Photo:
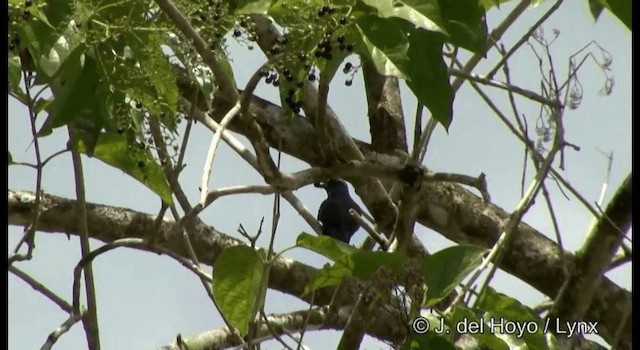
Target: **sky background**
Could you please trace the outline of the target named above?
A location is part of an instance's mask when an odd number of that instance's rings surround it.
[[[631,32],[605,10],[597,23],[593,22],[586,1],[566,1],[543,27],[547,39],[552,38],[552,29],[558,29],[560,34],[551,49],[559,79],[567,77],[569,57],[594,40],[613,57],[612,69],[615,85],[611,96],[599,95],[605,81],[603,71],[589,60],[579,74],[584,91],[583,101],[577,110],[566,110],[564,118],[567,141],[580,146],[580,152],[567,149],[565,177],[592,203],[597,201],[607,173],[607,159],[599,151],[614,153],[605,204],[631,169]],[[94,263],[102,349],[154,349],[173,341],[177,332],[186,337],[224,326],[196,276],[168,257],[127,249],[119,249],[100,256]],[[448,133],[440,126],[434,133],[424,165],[435,171],[475,175],[485,172],[493,202],[508,211],[512,211],[520,199],[523,147],[486,105],[469,85],[465,84],[456,95],[453,122]],[[8,279],[9,349],[37,349],[43,344],[48,334],[68,318],[64,312],[10,273]],[[84,156],[87,199],[92,202],[125,207],[155,215],[160,207],[158,197],[121,171]],[[33,260],[16,265],[70,302],[74,267],[80,258],[79,242],[64,235],[39,233]],[[240,222],[250,232],[255,232],[263,215],[266,228],[270,227],[273,196],[242,195],[221,199],[201,213],[202,220],[225,233],[240,238],[236,231]],[[352,136],[364,141],[370,141],[365,97],[361,75],[357,75],[351,87],[344,86],[345,77],[338,75],[332,84],[328,101]],[[582,245],[592,217],[572,196],[568,201],[551,182],[548,187],[551,192],[565,248],[573,252]],[[225,144],[221,143],[209,188],[265,183],[261,177]],[[212,134],[199,124],[193,129],[186,156],[187,168],[181,173],[181,184],[193,204],[197,201],[201,173]],[[8,147],[15,161],[35,162],[26,109],[10,97]],[[47,164],[43,176],[43,190],[48,193],[75,199],[70,154],[65,154]],[[537,91],[540,77],[536,58],[526,44],[509,60],[513,84]],[[265,59],[261,52],[240,47],[230,40],[230,54],[238,86],[242,87]],[[300,231],[312,231],[286,201],[282,201],[280,222],[275,247],[280,250],[292,245]],[[533,307],[544,300],[543,295],[518,279],[500,271],[491,286]],[[548,2],[538,7],[528,9],[502,40],[508,49],[552,4]],[[266,312],[288,312],[306,308],[305,304],[290,296],[269,290]],[[541,198],[523,219],[555,240],[547,209]],[[342,333],[335,330],[305,333],[304,343],[312,349],[334,349]],[[35,171],[27,167],[10,166],[8,188],[35,190]],[[454,243],[423,226],[416,226],[416,234],[432,253]],[[82,349],[87,346],[82,327],[78,324],[58,341],[56,349]],[[59,129],[40,142],[43,158],[61,149],[66,145],[66,130]],[[314,214],[325,196],[324,190],[308,186],[295,193]],[[411,146],[416,101],[403,83],[402,93],[408,138]],[[284,255],[320,268],[327,260],[302,249],[295,249]],[[623,288],[631,290],[631,265],[609,271],[606,275]],[[509,3],[488,13],[488,27],[493,29],[515,5]],[[519,98],[519,108],[533,127],[539,106]],[[485,88],[506,114],[511,116],[505,92]],[[279,101],[275,88],[261,83],[255,93],[275,103]],[[283,155],[283,171],[295,171],[307,168],[302,162]],[[9,253],[22,236],[22,227],[8,227]],[[493,51],[474,72],[483,75],[498,61]],[[362,349],[388,349],[385,344],[367,337]],[[360,229],[352,239],[352,244],[361,244],[366,234]],[[263,349],[281,349],[281,345],[269,341]],[[265,246],[268,238],[265,234],[260,243]],[[102,243],[91,241],[94,249]],[[529,172],[527,186],[532,178]]]

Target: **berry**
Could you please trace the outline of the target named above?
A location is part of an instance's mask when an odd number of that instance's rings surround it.
[[[234,28],[233,36],[236,37],[240,37],[241,35],[242,34],[240,29],[236,28],[235,30]]]
[[[24,4],[25,7],[30,7],[32,5],[32,1],[30,0],[26,0]]]
[[[352,63],[351,62],[347,62],[344,67],[343,69],[343,73],[345,73],[345,74],[349,72],[353,67]]]
[[[340,25],[346,25],[348,22],[347,18],[345,17],[341,17],[339,21]]]
[[[307,54],[305,52],[301,51],[298,54],[298,59],[301,61],[306,61],[307,59]]]
[[[272,84],[274,87],[278,87],[280,85],[280,81],[281,80],[278,79],[274,80]]]
[[[144,161],[138,161],[137,165],[138,165],[139,168],[144,168],[145,164]]]
[[[340,35],[337,37],[337,41],[340,43],[344,43],[346,39],[344,35]]]
[[[308,76],[308,80],[311,81],[315,81],[317,77],[316,76],[315,74],[311,73]]]
[[[353,82],[350,78],[349,80],[346,80],[345,83],[346,86],[351,86]]]
[[[136,101],[136,105],[135,105],[137,109],[141,109],[143,105],[141,104],[143,103],[137,102]]]
[[[352,44],[348,44],[346,45],[346,49],[348,52],[352,52],[354,48]]]

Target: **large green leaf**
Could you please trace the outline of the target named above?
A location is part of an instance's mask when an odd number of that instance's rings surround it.
[[[411,338],[402,345],[401,350],[429,350],[433,349],[444,350],[455,350],[456,348],[449,340],[441,335],[436,334],[432,331],[422,334],[411,333]]]
[[[406,78],[410,62],[408,57],[409,45],[409,40],[400,20],[396,18],[382,18],[372,15],[362,15],[357,18],[356,23],[357,28],[361,35],[361,39],[366,49],[369,56],[380,74],[388,76],[394,76],[402,78]]]
[[[241,245],[227,248],[220,254],[213,267],[213,294],[220,310],[227,320],[244,335],[248,333],[249,325],[255,316],[262,296],[262,284],[264,276],[264,262],[259,253],[247,246]]]
[[[503,338],[507,343],[517,343],[524,342],[529,349],[549,349],[550,345],[547,338],[543,332],[544,328],[544,322],[538,317],[534,311],[517,300],[506,295],[496,291],[490,287],[486,287],[479,297],[476,307],[480,312],[485,311],[484,319],[492,318],[502,323],[504,328],[502,329],[507,337]],[[508,336],[513,334],[511,326],[524,327],[519,329],[515,328],[516,338]]]
[[[302,232],[297,238],[296,245],[313,251],[334,261],[339,261],[343,256],[353,254],[359,250],[350,245],[334,239],[328,236],[317,236]]]
[[[132,34],[127,36],[128,50],[131,61],[137,61],[138,67],[141,80],[132,80],[127,82],[127,92],[135,101],[143,104],[145,109],[149,111],[151,115],[158,116],[164,113],[168,115],[175,115],[177,108],[179,93],[176,86],[176,77],[175,72],[167,57],[162,50],[163,38],[159,33],[148,32],[143,34]],[[173,129],[174,125],[168,125]]]
[[[46,135],[50,133],[52,129],[65,125],[73,119],[80,110],[86,107],[90,108],[94,99],[93,97],[100,80],[100,74],[97,68],[96,61],[92,56],[85,54],[85,50],[83,46],[78,46],[67,58],[62,68],[61,86],[55,93],[56,98],[48,107],[49,117],[39,132],[40,136]]]
[[[22,72],[21,68],[20,57],[17,55],[10,53],[9,57],[8,68],[9,91],[15,93],[21,90],[20,89],[19,85],[22,78]]]
[[[172,203],[171,191],[164,173],[161,167],[153,158],[148,150],[129,145],[125,136],[108,133],[101,133],[97,139],[97,142],[93,150],[93,156],[105,163],[117,168],[134,178],[158,195],[166,203]],[[79,142],[79,148],[81,152],[86,153],[90,149],[90,145],[86,145],[82,138]]]
[[[445,320],[451,331],[461,334],[470,334],[488,349],[497,350],[509,350],[510,348],[504,340],[498,337],[491,331],[490,326],[485,319],[477,316],[473,311],[463,304],[458,304],[455,307]]]
[[[260,14],[266,14],[271,6],[271,0],[233,0],[229,2],[231,12],[239,15]]]
[[[597,19],[599,15],[602,10],[602,8],[606,8],[626,26],[630,30],[632,30],[632,21],[631,0],[589,0],[589,3],[594,19]]]
[[[449,76],[447,71],[447,67],[442,56],[442,37],[441,35],[420,30],[414,30],[409,37],[410,45],[407,56],[409,63],[407,73],[407,85],[413,92],[421,103],[429,109],[435,119],[440,122],[447,130],[452,121],[454,93],[449,81]]]
[[[320,288],[335,285],[347,277],[355,277],[363,279],[369,279],[375,275],[382,266],[393,273],[398,274],[402,272],[406,261],[405,257],[397,253],[377,252],[362,251],[354,248],[327,236],[316,237],[303,233],[298,238],[298,246],[304,246],[335,261],[333,265],[326,265],[318,272],[305,288],[305,294]]]
[[[440,14],[440,8],[438,0],[406,0],[402,1],[390,0],[362,0],[363,3],[375,9],[377,16],[382,18],[395,17],[403,19],[412,24],[416,27],[435,32],[447,33],[443,20]]]
[[[478,0],[458,0],[454,1],[448,0],[439,0],[440,10],[445,23],[445,27],[450,36],[448,40],[452,43],[476,53],[484,50],[487,43],[487,28],[484,8],[479,4]]]
[[[304,293],[306,295],[316,290],[321,288],[330,286],[337,285],[345,278],[352,276],[350,269],[346,265],[337,264],[331,265],[327,264],[315,274],[311,281],[305,286]]]
[[[425,282],[428,288],[426,306],[434,305],[445,297],[475,268],[480,264],[483,255],[486,249],[473,246],[458,245],[441,250],[426,258],[422,266],[423,273],[425,277]]]

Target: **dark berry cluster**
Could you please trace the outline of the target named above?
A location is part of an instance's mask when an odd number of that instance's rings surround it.
[[[347,25],[350,21],[345,17],[340,17],[336,24],[335,19],[327,23],[327,27],[324,36],[318,44],[314,53],[315,57],[322,58],[329,60],[333,59],[333,53],[334,45],[337,44],[338,49],[341,51],[345,51],[352,52],[354,48],[352,44],[348,43],[344,35],[338,35],[333,41],[333,31],[340,28],[337,27]],[[321,18],[328,17],[336,12],[335,8],[334,8],[329,5],[323,5],[317,13],[318,17]]]
[[[285,102],[290,109],[296,114],[300,113],[301,108],[303,104],[301,100],[296,100],[295,97],[296,90],[294,89],[290,89],[287,91],[287,95],[285,99]]]

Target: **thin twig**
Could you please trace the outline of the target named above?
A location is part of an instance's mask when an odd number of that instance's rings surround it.
[[[34,101],[31,97],[31,89],[30,78],[32,73],[23,70],[23,78],[27,100],[26,106],[28,111],[32,138],[36,160],[36,187],[35,214],[33,222],[27,227],[24,237],[14,249],[14,255],[8,259],[9,265],[18,260],[31,260],[35,244],[35,236],[41,213],[40,200],[42,188],[42,170],[43,165],[40,150],[39,139],[37,133],[37,128],[35,122],[36,116],[34,110]],[[18,254],[23,241],[27,244],[27,253],[24,255]]]
[[[76,214],[76,221],[80,238],[81,254],[83,259],[91,253],[88,229],[84,174],[82,162],[80,153],[78,149],[76,131],[74,123],[68,123],[68,131],[75,177],[75,188],[78,204]],[[86,335],[89,350],[99,350],[100,346],[96,294],[92,265],[89,263],[85,268],[84,276],[87,304],[87,315],[82,320]],[[80,314],[79,293],[78,291],[78,298],[73,300],[74,314]],[[73,283],[79,283],[79,278]]]
[[[516,52],[541,25],[557,10],[563,1],[564,0],[558,0],[548,11],[543,14],[540,18],[511,48],[508,52],[504,54],[502,58],[491,70],[486,76],[487,78],[492,79],[497,72],[503,64],[505,64],[512,54]]]
[[[498,88],[518,94],[538,103],[554,108],[558,107],[558,102],[540,95],[532,91],[521,88],[517,86],[492,80],[488,78],[474,74],[466,73],[456,69],[452,69],[449,73],[454,76],[460,77],[465,79],[471,81],[485,85]]]
[[[82,309],[79,314],[72,313],[59,327],[49,334],[45,342],[41,348],[41,350],[50,350],[60,337],[64,334],[71,329],[71,327],[81,320],[86,316],[86,310]]]
[[[388,251],[389,247],[389,242],[385,236],[379,233],[366,221],[362,217],[358,212],[353,209],[349,209],[349,213],[360,225],[367,232],[371,238],[377,242],[384,251]]]
[[[64,311],[68,313],[72,313],[73,309],[72,305],[49,289],[45,286],[24,272],[13,265],[9,265],[8,269],[10,273],[11,272],[30,286],[35,290],[50,300],[54,303]]]
[[[200,191],[200,205],[204,206],[207,197],[208,185],[213,167],[217,149],[221,136],[221,134],[236,115],[240,112],[241,106],[240,99],[239,101],[229,110],[220,123],[220,131],[214,133],[208,150],[202,175]]]
[[[200,205],[204,206],[207,199],[208,185],[218,145],[222,136],[226,129],[228,124],[232,121],[235,116],[239,114],[243,116],[246,115],[253,93],[261,79],[261,72],[271,64],[284,56],[278,55],[273,57],[267,62],[261,65],[253,74],[246,85],[240,97],[234,106],[228,111],[219,124],[219,129],[214,133],[206,159],[204,169],[202,174]],[[256,152],[259,150],[256,147]]]

